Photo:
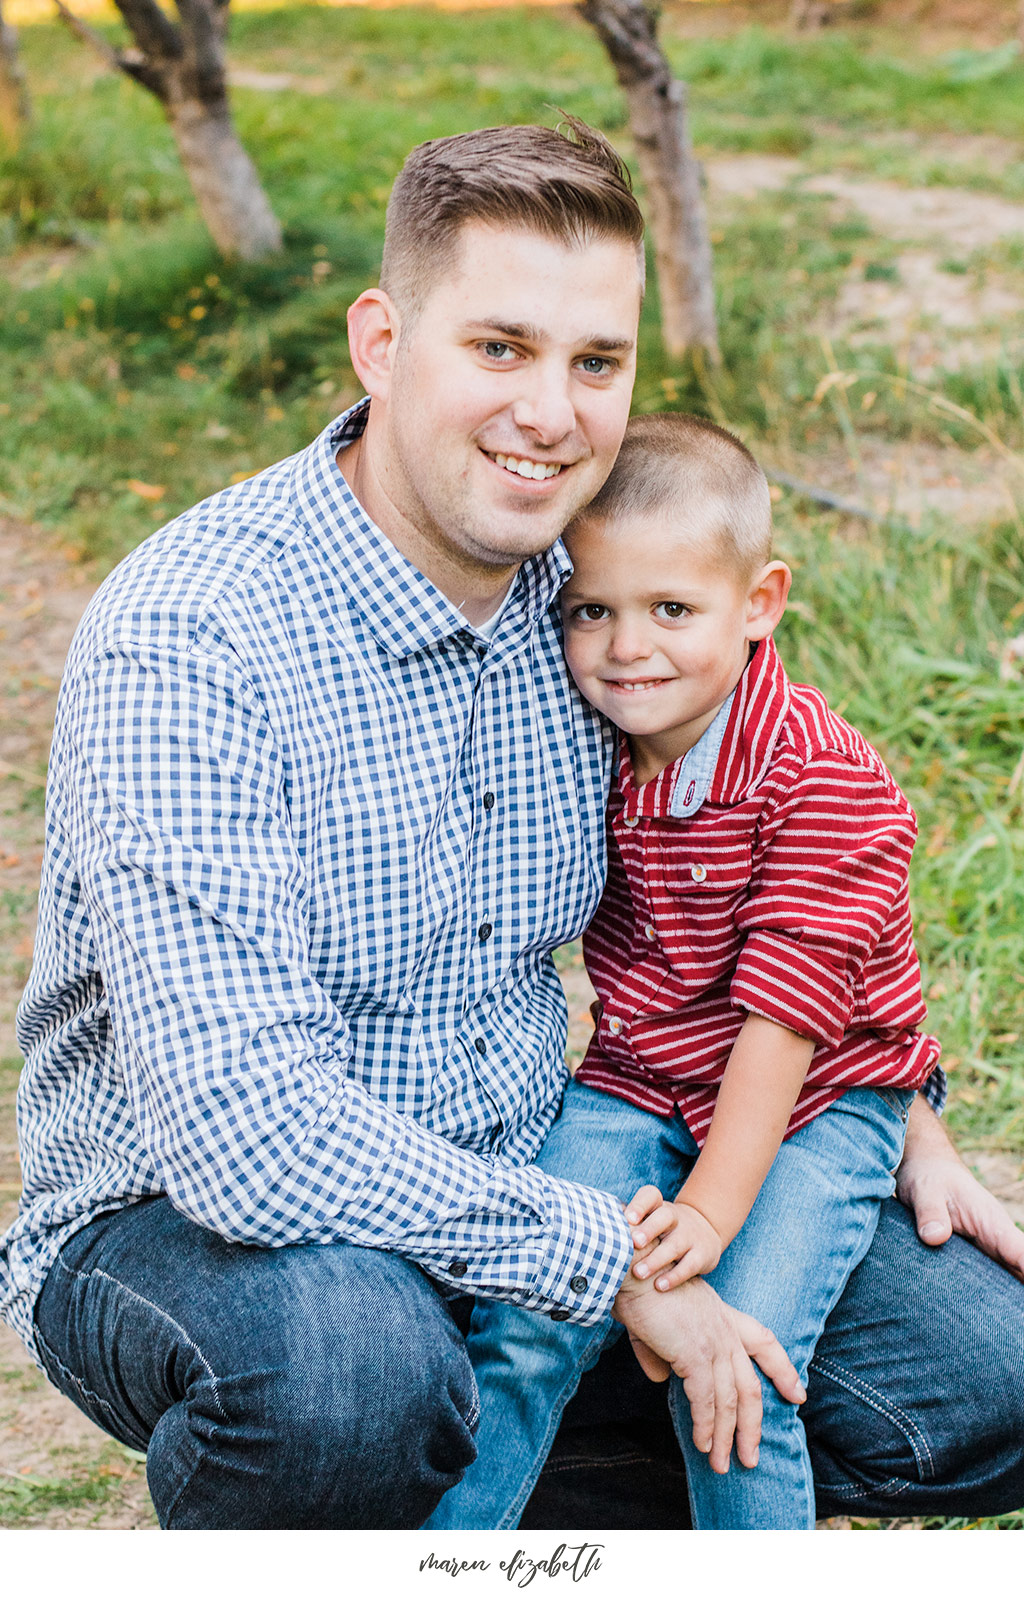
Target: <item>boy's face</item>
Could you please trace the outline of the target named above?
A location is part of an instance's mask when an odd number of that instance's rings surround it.
[[[685,528],[678,513],[667,511],[613,523],[585,519],[571,530],[566,541],[575,569],[562,595],[567,663],[577,684],[587,699],[630,736],[640,782],[688,750],[707,728],[748,665],[750,641],[767,636],[778,617],[766,611],[761,583],[764,574],[789,571],[777,562],[746,577],[715,556],[709,541]]]

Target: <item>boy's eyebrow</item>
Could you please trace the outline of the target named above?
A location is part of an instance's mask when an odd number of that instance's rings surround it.
[[[532,324],[508,322],[498,316],[473,319],[464,325],[466,333],[497,333],[512,341],[530,344],[542,344],[548,336],[542,329]],[[627,354],[634,348],[635,340],[625,336],[620,337],[596,334],[578,341],[580,347],[603,354]]]

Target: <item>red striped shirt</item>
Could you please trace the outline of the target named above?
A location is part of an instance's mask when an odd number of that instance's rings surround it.
[[[940,1054],[937,1040],[917,1031],[926,1016],[909,910],[908,869],[917,827],[912,809],[873,748],[829,707],[819,690],[790,683],[771,639],[760,645],[736,691],[707,800],[693,816],[679,820],[668,811],[681,762],[677,762],[637,789],[625,738],[608,806],[609,871],[605,894],[583,942],[587,968],[603,1007],[578,1079],[665,1117],[678,1107],[697,1142],[704,1143],[726,1062],[748,1010],[815,1040],[817,1047],[787,1130],[787,1138],[851,1087],[920,1087]]]

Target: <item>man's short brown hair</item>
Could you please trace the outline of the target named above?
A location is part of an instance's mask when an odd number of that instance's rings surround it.
[[[766,476],[748,449],[730,432],[699,416],[679,413],[659,413],[637,416],[629,422],[616,463],[597,497],[578,514],[577,521],[632,519],[664,513],[679,516],[681,526],[693,532],[695,538],[746,578],[770,560],[772,548],[772,519],[770,494]]]
[[[535,125],[483,129],[425,143],[412,150],[397,178],[388,204],[380,285],[407,315],[416,313],[430,287],[456,264],[459,230],[471,222],[535,232],[576,248],[593,239],[622,239],[636,246],[642,283],[644,224],[627,168],[604,136],[581,121],[567,115],[557,130]]]

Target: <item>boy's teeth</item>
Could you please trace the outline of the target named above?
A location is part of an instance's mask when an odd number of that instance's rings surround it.
[[[545,479],[557,475],[561,469],[561,464],[547,464],[496,454],[493,459],[499,467],[523,477],[533,479]]]

